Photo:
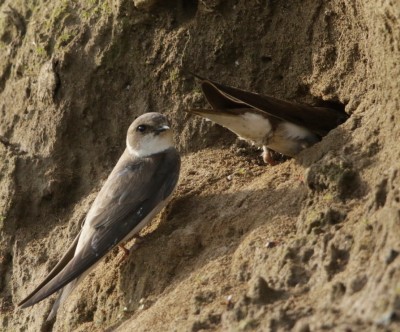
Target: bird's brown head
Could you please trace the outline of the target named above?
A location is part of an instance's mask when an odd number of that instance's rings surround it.
[[[146,113],[138,117],[129,127],[127,135],[127,148],[129,153],[138,157],[144,157],[161,152],[174,146],[173,141],[173,137],[167,117],[159,113],[152,112],[150,113]]]

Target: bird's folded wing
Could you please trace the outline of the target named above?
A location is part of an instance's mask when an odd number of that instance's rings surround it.
[[[205,109],[201,108],[191,109],[185,109],[186,112],[202,116],[207,118],[213,121],[218,123],[219,122],[214,120],[214,117],[235,116],[242,115],[249,113],[258,114],[263,117],[266,117],[266,113],[257,109],[253,108],[251,108],[247,105],[246,104],[246,108],[231,108],[227,109],[221,108]],[[273,117],[268,115],[268,119],[269,118]]]
[[[348,117],[347,113],[335,109],[320,107],[316,107],[299,104],[294,103],[269,96],[265,96],[225,85],[209,80],[203,79],[201,83],[202,90],[208,101],[215,109],[230,108],[244,108],[249,106],[267,113],[267,114],[281,119],[307,128],[319,135],[323,136],[338,125],[344,122]]]
[[[46,284],[52,279],[67,265],[69,261],[73,258],[78,241],[79,240],[80,232],[79,232],[77,236],[75,238],[73,242],[60,260],[56,265],[49,273],[45,279],[43,280],[41,284],[40,284],[31,292],[29,296],[28,296],[20,302],[19,301],[18,306],[22,306],[25,303],[31,298]]]

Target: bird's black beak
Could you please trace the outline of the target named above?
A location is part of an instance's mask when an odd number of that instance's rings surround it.
[[[170,130],[170,127],[166,125],[162,126],[158,128],[155,129],[156,133],[160,133],[165,131]]]

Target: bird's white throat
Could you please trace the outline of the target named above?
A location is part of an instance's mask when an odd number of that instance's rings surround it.
[[[174,146],[173,142],[172,133],[166,132],[158,135],[148,134],[142,137],[139,142],[135,142],[136,146],[131,145],[128,139],[126,140],[128,152],[132,155],[139,157],[146,157],[166,150]]]

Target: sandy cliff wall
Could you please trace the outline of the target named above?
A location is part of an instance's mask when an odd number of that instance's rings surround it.
[[[400,165],[400,5],[397,1],[375,0],[355,1],[254,1],[222,0],[158,1],[43,1],[2,0],[0,6],[0,329],[8,331],[98,331],[110,327],[122,331],[279,330],[316,331],[324,329],[359,330],[399,330],[400,313]],[[170,205],[145,232],[145,242],[120,266],[120,253],[113,251],[88,277],[60,311],[56,322],[44,323],[52,301],[48,299],[30,309],[20,310],[15,305],[40,282],[75,236],[88,208],[124,148],[126,130],[134,117],[148,110],[168,114],[174,126],[176,141],[183,156],[183,169],[179,189]],[[343,105],[351,118],[321,142],[294,159],[274,167],[263,166],[258,152],[218,126],[189,116],[181,110],[191,106],[206,106],[198,87],[186,69],[237,87],[309,104],[326,100]]]

